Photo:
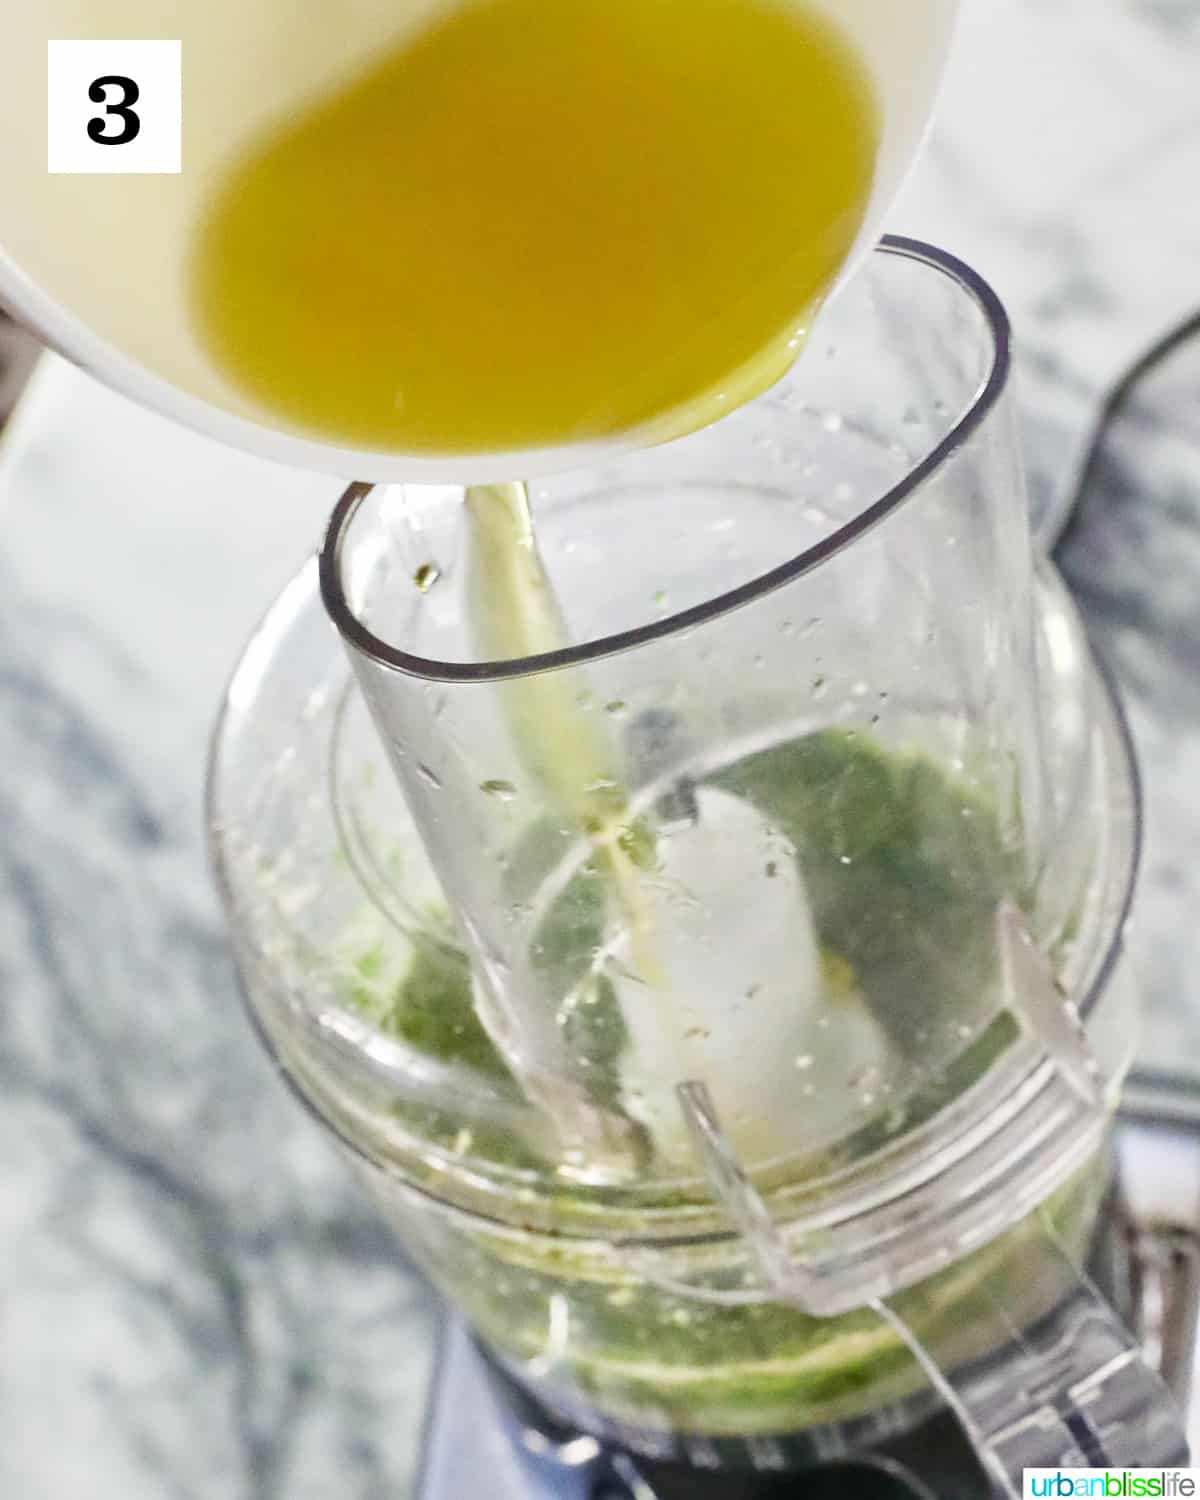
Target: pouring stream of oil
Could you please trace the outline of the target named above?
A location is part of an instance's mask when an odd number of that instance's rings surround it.
[[[881,126],[869,77],[841,33],[803,0],[467,0],[435,15],[362,76],[286,123],[232,165],[211,201],[194,243],[193,304],[198,335],[220,371],[278,422],[354,446],[449,455],[493,454],[636,434],[649,444],[698,428],[749,399],[784,372],[855,241],[870,195]],[[618,753],[579,702],[577,671],[535,674],[503,685],[515,744],[543,790],[592,843],[630,933],[637,970],[656,989],[655,947]],[[569,644],[562,612],[540,558],[523,484],[468,489],[475,644],[487,660],[537,656]]]

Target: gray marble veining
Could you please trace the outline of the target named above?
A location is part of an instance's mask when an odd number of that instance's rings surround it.
[[[206,734],[225,676],[256,617],[312,543],[334,494],[329,482],[272,468],[172,429],[51,359],[43,365],[0,456],[0,1164],[0,1489],[6,1500],[396,1500],[408,1491],[435,1310],[342,1167],[249,1042],[203,859],[199,794]],[[1147,342],[1200,301],[1200,7],[1189,0],[969,0],[939,126],[890,227],[948,244],[994,280],[1016,323],[1026,442],[1036,504],[1044,511],[1063,492],[1102,391]],[[1200,678],[1193,669],[1200,632],[1200,488],[1196,388],[1177,370],[1178,388],[1146,393],[1159,415],[1125,429],[1108,456],[1094,509],[1066,549],[1067,569],[1125,683],[1148,774],[1151,851],[1140,924],[1162,1058],[1200,1057],[1188,1018],[1200,1013],[1190,948],[1200,845]]]
[[[1139,749],[1145,798],[1146,846],[1132,941],[1148,1009],[1144,1056],[1151,1065],[1200,1077],[1200,967],[1193,935],[1200,884],[1200,586],[1200,321],[1192,336],[1139,382],[1128,403],[1113,418],[1091,468],[1077,514],[1058,552],[1064,572],[1086,615],[1096,641],[1118,678]]]
[[[927,151],[894,215],[892,227],[941,242],[967,259],[993,283],[1013,314],[1032,497],[1037,512],[1054,507],[1070,484],[1071,472],[1100,396],[1147,344],[1200,304],[1200,193],[1200,93],[1195,83],[1200,47],[1200,6],[1180,0],[967,0],[937,124]]]
[[[314,1126],[295,1107],[248,1036],[203,860],[200,823],[202,752],[208,722],[239,639],[311,538],[326,499],[238,461],[234,484],[219,449],[172,433],[64,367],[48,367],[10,439],[4,559],[0,564],[0,994],[0,1245],[0,1494],[18,1500],[98,1500],[102,1497],[392,1497],[404,1492],[413,1461],[435,1316],[431,1301]],[[245,485],[261,501],[245,524]],[[181,486],[192,506],[179,536]],[[156,442],[162,447],[158,474],[145,463]]]

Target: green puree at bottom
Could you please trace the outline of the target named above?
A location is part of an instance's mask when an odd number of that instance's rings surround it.
[[[995,815],[981,797],[921,754],[894,754],[852,731],[824,731],[753,754],[708,778],[711,784],[748,799],[795,848],[827,969],[849,972],[893,1046],[905,1055],[923,1052],[936,1028],[950,1025],[990,979],[993,962],[993,919],[999,901],[1021,890],[1020,857],[1004,847]],[[385,991],[376,983],[377,954],[362,955],[348,998],[382,1029],[441,1061],[459,1061],[494,1079],[509,1077],[507,1067],[476,1016],[466,955],[433,943],[419,946],[402,981]],[[601,939],[604,921],[603,882],[576,878],[553,904],[537,942],[536,961],[557,992],[565,994],[587,967]],[[614,996],[602,984],[599,1003],[574,1012],[568,1024],[588,1028],[588,1037],[572,1039],[587,1047],[600,1088],[610,1083],[626,1037]]]

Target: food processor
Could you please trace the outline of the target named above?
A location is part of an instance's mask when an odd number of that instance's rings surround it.
[[[880,95],[882,128],[873,190],[841,276],[789,375],[712,427],[648,449],[643,436],[491,453],[384,451],[296,429],[225,380],[196,338],[187,276],[198,206],[237,147],[339,85],[433,10],[365,0],[296,21],[291,6],[181,6],[185,172],[64,178],[49,173],[36,131],[46,36],[146,35],[161,26],[160,6],[116,0],[54,0],[8,18],[14,86],[6,93],[0,298],[51,343],[135,398],[234,446],[359,480],[336,505],[324,546],[268,611],[232,679],[212,746],[208,806],[212,856],[251,1018],[272,1058],[452,1308],[428,1428],[421,1500],[475,1494],[620,1500],[856,1493],[879,1497],[1020,1496],[1025,1468],[1180,1465],[1196,1299],[1194,1244],[1140,1201],[1136,1128],[1119,1111],[1137,1034],[1133,985],[1123,950],[1141,839],[1136,767],[1120,707],[1057,574],[1033,547],[1009,400],[1009,333],[1002,306],[974,271],[939,249],[877,233],[926,125],[957,5],[814,0],[857,44]],[[516,478],[532,482],[507,617],[489,616],[487,525],[522,519]]]
[[[712,429],[537,483],[540,557],[561,601],[571,644],[527,660],[480,655],[467,494],[460,484],[352,485],[335,511],[324,546],[271,607],[234,675],[213,744],[208,801],[213,857],[251,1017],[279,1067],[453,1308],[430,1418],[421,1493],[600,1497],[822,1495],[851,1482],[862,1495],[1019,1495],[1025,1467],[1173,1466],[1187,1462],[1182,1417],[1195,1297],[1191,1242],[1142,1220],[1133,1179],[1112,1173],[1121,1089],[1137,1034],[1124,946],[1140,841],[1136,768],[1120,708],[1054,569],[1032,547],[1008,397],[1008,324],[994,293],[966,266],[934,247],[889,238],[830,306],[807,355],[777,387]],[[566,815],[557,772],[591,767],[595,826]]]

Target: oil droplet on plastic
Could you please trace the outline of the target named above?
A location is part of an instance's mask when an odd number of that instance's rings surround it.
[[[502,779],[487,779],[480,783],[480,790],[487,795],[503,802],[511,802],[517,795],[516,787],[509,781]]]

